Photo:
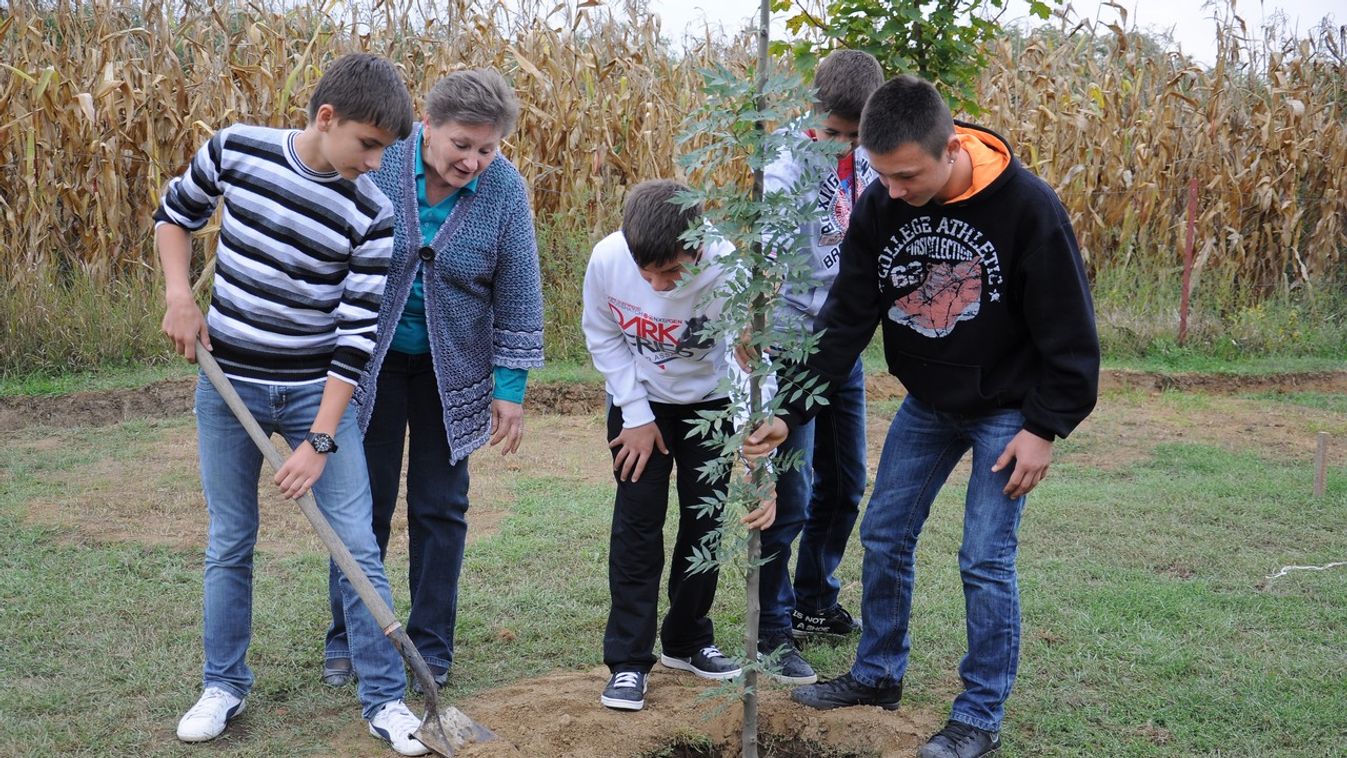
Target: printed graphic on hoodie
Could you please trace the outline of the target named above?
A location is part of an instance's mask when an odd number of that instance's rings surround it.
[[[919,216],[904,224],[890,239],[879,257],[880,283],[896,296],[887,315],[893,321],[928,337],[941,338],[948,336],[960,322],[972,320],[978,316],[983,302],[999,302],[1002,296],[1003,275],[996,248],[980,230],[959,218]]]
[[[829,175],[821,185],[816,205],[821,220],[818,245],[833,247],[823,261],[824,267],[830,269],[836,266],[842,241],[848,228],[853,207],[865,185],[857,186],[857,176],[867,181],[871,178],[868,159],[860,158],[853,152],[842,159],[836,172]]]
[[[700,336],[708,317],[699,315],[687,320],[657,317],[644,312],[637,306],[609,296],[607,306],[633,352],[663,370],[665,363],[677,358],[702,361],[716,344],[712,338]]]

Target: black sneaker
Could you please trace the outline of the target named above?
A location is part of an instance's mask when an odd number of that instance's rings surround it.
[[[798,685],[814,684],[818,679],[817,674],[806,660],[800,655],[797,642],[789,635],[781,634],[761,639],[758,644],[758,654],[760,662],[775,654],[774,665],[769,668],[768,675],[777,681],[785,684]]]
[[[792,611],[792,634],[798,638],[814,635],[833,637],[840,637],[858,633],[862,630],[861,619],[853,617],[843,606],[838,605],[831,609],[820,611],[803,611],[796,609]]]
[[[647,677],[645,673],[637,671],[623,671],[612,674],[601,696],[601,704],[609,708],[634,711],[643,709],[645,703],[644,696],[647,690]]]
[[[328,686],[338,688],[348,685],[355,680],[351,658],[331,658],[325,659],[321,675],[322,683]]]
[[[791,699],[798,703],[820,710],[862,705],[878,706],[886,710],[897,710],[902,694],[901,680],[896,686],[886,687],[870,687],[859,682],[849,673],[835,679],[821,683],[795,688],[791,694]]]
[[[722,653],[715,645],[709,645],[689,657],[679,657],[661,654],[660,661],[665,667],[690,672],[705,679],[721,680],[734,678],[741,673],[741,667]]]
[[[919,758],[975,758],[989,754],[997,750],[1000,745],[999,733],[981,729],[965,723],[949,720],[944,728],[930,739],[919,751]]]
[[[437,689],[441,689],[446,686],[449,675],[449,669],[441,669],[439,666],[428,665],[429,669]],[[411,675],[411,688],[414,693],[418,695],[423,695],[424,693],[420,680]]]

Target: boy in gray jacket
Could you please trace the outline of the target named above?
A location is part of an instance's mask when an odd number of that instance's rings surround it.
[[[835,575],[857,518],[866,478],[865,393],[863,368],[859,359],[830,395],[830,403],[816,418],[798,427],[785,444],[786,451],[799,450],[803,452],[802,467],[783,472],[777,481],[778,519],[763,535],[763,556],[776,556],[762,568],[760,588],[760,653],[779,651],[777,679],[790,684],[810,684],[818,679],[811,666],[799,655],[794,638],[812,635],[839,637],[860,631],[860,622],[838,603],[840,584]],[[781,333],[810,332],[838,273],[841,244],[854,204],[875,176],[865,151],[858,146],[861,111],[870,94],[884,82],[881,66],[873,56],[856,50],[838,50],[819,62],[815,75],[815,111],[823,118],[820,126],[807,132],[808,137],[845,143],[849,147],[832,170],[816,179],[815,217],[800,227],[799,236],[809,239],[814,283],[810,288],[788,285],[782,290],[782,302],[774,316],[774,329]],[[806,168],[784,154],[765,169],[764,192],[789,191]],[[801,541],[793,586],[789,578],[790,545],[798,535]]]

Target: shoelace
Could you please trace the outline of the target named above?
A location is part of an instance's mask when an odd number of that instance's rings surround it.
[[[390,733],[412,736],[421,725],[421,720],[409,711],[402,701],[397,701],[384,707],[382,714],[384,722],[388,725]]]
[[[951,722],[942,731],[956,749],[975,740],[978,733],[974,728],[961,722]]]
[[[701,648],[701,655],[707,659],[720,658],[726,657],[715,645]]]
[[[197,717],[214,710],[218,707],[214,701],[223,701],[227,704],[231,697],[228,693],[218,688],[212,687],[205,690],[202,696],[194,706],[190,709],[186,715],[188,718]],[[226,710],[230,706],[226,705]]]
[[[619,688],[637,688],[639,685],[639,674],[635,672],[618,672],[614,678],[614,687]]]

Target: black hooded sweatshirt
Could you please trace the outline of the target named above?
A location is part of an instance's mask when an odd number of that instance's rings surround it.
[[[1066,211],[1052,189],[1013,158],[1008,142],[989,130],[956,121],[956,129],[1009,158],[1006,167],[992,177],[974,175],[974,194],[944,205],[934,200],[919,208],[891,198],[881,182],[873,182],[856,205],[842,247],[839,273],[814,327],[821,335],[818,351],[807,361],[807,370],[787,368],[783,390],[814,372],[837,387],[871,338],[877,323],[883,323],[883,344],[888,367],[912,396],[942,412],[968,417],[1003,409],[1021,409],[1026,430],[1049,441],[1067,436],[1092,410],[1097,398],[1100,352],[1086,271]],[[781,413],[792,426],[818,413],[819,404],[806,409],[803,396],[785,404]]]

